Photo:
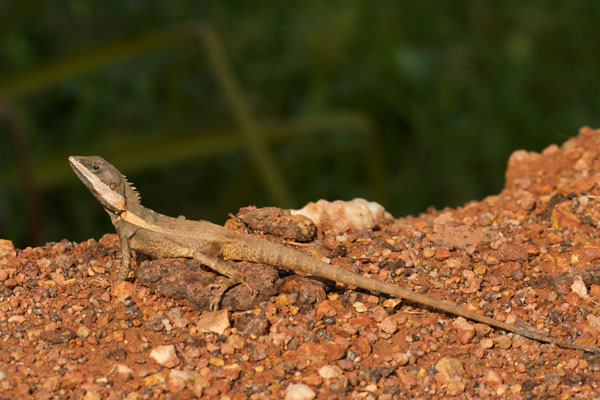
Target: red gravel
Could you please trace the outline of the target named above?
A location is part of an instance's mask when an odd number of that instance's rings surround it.
[[[222,301],[233,311],[205,312],[208,294],[200,289],[220,279],[205,271],[192,278],[193,269],[185,260],[157,260],[135,265],[157,274],[184,274],[193,286],[158,285],[156,280],[116,283],[119,243],[114,233],[77,244],[65,240],[38,248],[14,249],[10,241],[0,241],[0,398],[83,398],[88,399],[203,398],[332,398],[357,397],[369,399],[466,397],[471,398],[590,398],[600,394],[600,360],[597,355],[540,343],[422,307],[371,293],[291,275],[281,279],[275,269],[240,262],[240,268],[257,278],[260,295],[250,302],[236,287]],[[499,194],[461,207],[401,218],[370,230],[348,231],[342,234],[319,230],[315,241],[295,247],[319,257],[329,257],[335,265],[467,307],[510,322],[518,320],[561,339],[598,346],[600,337],[600,240],[600,130],[582,129],[577,137],[538,153],[517,151],[509,158],[505,189]],[[231,220],[229,226],[245,229],[239,220]],[[269,240],[282,240],[267,234]]]

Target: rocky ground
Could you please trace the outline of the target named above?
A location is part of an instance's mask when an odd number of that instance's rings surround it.
[[[285,398],[290,399],[361,398],[368,399],[423,398],[590,398],[600,395],[600,355],[540,343],[401,300],[296,275],[262,265],[239,263],[255,293],[252,297],[246,286],[234,287],[223,296],[220,311],[209,311],[221,278],[187,260],[136,260],[137,280],[115,283],[120,247],[115,234],[107,234],[98,241],[49,243],[40,248],[15,249],[9,240],[0,241],[0,398],[146,399],[151,398]],[[600,344],[600,237],[600,130],[582,129],[577,137],[538,153],[517,151],[509,158],[505,188],[501,193],[456,209],[432,210],[415,217],[388,219],[384,216],[369,227],[329,225],[320,222],[315,239],[301,243],[272,228],[302,223],[288,214],[271,209],[260,215],[258,227],[248,216],[261,210],[245,210],[226,226],[292,246],[341,267],[376,279],[393,283],[510,323],[522,322],[558,338],[588,345]]]

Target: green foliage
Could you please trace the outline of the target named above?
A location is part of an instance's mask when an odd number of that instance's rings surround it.
[[[118,165],[139,187],[147,205],[164,212],[222,222],[226,214],[245,204],[301,206],[310,200],[362,197],[380,201],[396,216],[422,211],[428,206],[454,206],[500,191],[507,157],[516,149],[540,150],[575,134],[581,125],[600,126],[597,43],[600,2],[577,0],[566,2],[409,1],[371,2],[358,0],[321,2],[88,1],[49,2],[0,0],[0,93],[26,139],[45,217],[43,240],[82,239],[112,230],[100,208],[72,175],[66,163],[67,154],[99,154]],[[0,146],[0,236],[18,240],[27,232],[27,203],[23,201],[20,155],[12,145]],[[207,27],[215,34],[216,42],[211,45]],[[7,144],[11,135],[0,120]]]

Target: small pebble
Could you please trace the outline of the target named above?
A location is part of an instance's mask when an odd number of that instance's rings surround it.
[[[115,367],[115,372],[120,375],[126,378],[127,379],[131,378],[133,375],[133,370],[126,365],[124,364],[117,364]]]
[[[318,372],[320,376],[324,379],[333,379],[338,377],[342,374],[342,370],[339,367],[327,365],[322,367],[321,367]]]
[[[488,370],[484,375],[482,379],[482,382],[491,386],[502,384],[502,379],[500,375],[494,371],[492,370]]]
[[[442,357],[435,365],[435,369],[440,372],[446,373],[450,377],[454,376],[458,376],[462,377],[465,373],[464,367],[461,361],[456,358],[450,357]]]
[[[577,294],[582,298],[585,299],[589,297],[586,285],[582,279],[579,275],[575,275],[573,279],[573,283],[571,286],[571,291]]]
[[[464,392],[465,390],[466,384],[461,381],[452,381],[450,382],[449,382],[446,388],[446,391],[448,395],[453,396],[457,396]]]
[[[172,368],[179,364],[179,359],[176,353],[174,345],[162,345],[164,346],[159,346],[151,350],[150,357],[156,361],[160,365],[167,368]]]
[[[308,385],[292,383],[288,385],[284,399],[287,400],[311,400],[315,398],[316,394]]]
[[[76,334],[79,337],[86,338],[90,335],[91,331],[88,327],[82,325],[77,329]]]
[[[200,332],[210,332],[222,335],[225,331],[230,325],[228,314],[228,310],[224,309],[219,311],[211,312],[205,312],[199,317],[196,325],[196,329]]]

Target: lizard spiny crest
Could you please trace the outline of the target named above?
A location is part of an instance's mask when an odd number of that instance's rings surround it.
[[[129,181],[125,175],[121,174],[122,177],[124,181],[127,185],[132,193],[133,193],[135,197],[139,202],[141,199],[141,197],[136,187]]]

